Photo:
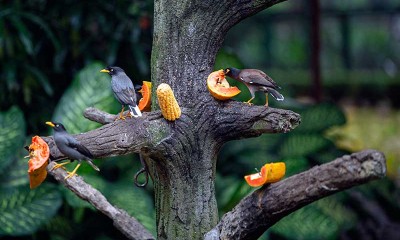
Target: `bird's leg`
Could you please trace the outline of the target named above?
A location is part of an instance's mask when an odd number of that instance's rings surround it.
[[[133,117],[130,111],[129,110],[125,117],[133,118],[131,117]]]
[[[122,105],[122,109],[119,115],[119,117],[115,120],[120,120],[118,119],[122,120],[125,120],[125,117],[123,116],[124,108],[126,106]]]
[[[266,97],[266,100],[265,107],[268,107],[268,93],[265,93]]]
[[[72,177],[76,175],[76,171],[77,171],[81,164],[82,163],[78,163],[74,170],[72,172],[68,172],[68,175],[63,179],[67,179]]]
[[[57,162],[52,169],[51,170],[51,171],[56,169],[61,168],[65,169],[63,166],[67,164],[71,163],[71,161],[67,161],[59,164]]]
[[[245,102],[246,103],[250,105],[250,106],[254,104],[250,102],[255,98],[253,96],[252,98]]]

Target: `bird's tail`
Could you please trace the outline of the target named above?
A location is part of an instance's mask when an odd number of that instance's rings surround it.
[[[283,101],[284,100],[284,96],[281,94],[276,90],[272,88],[268,88],[268,92],[277,100],[279,101]]]
[[[97,171],[100,171],[100,169],[93,163],[91,159],[87,158],[88,159],[85,159],[88,164],[94,169]]]
[[[131,115],[134,117],[138,117],[142,116],[142,114],[138,106],[137,105],[133,106],[129,105]]]

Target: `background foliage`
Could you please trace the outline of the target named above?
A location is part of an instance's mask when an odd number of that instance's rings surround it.
[[[287,1],[244,21],[230,31],[215,63],[215,70],[231,66],[263,69],[282,86],[285,100],[282,104],[271,99],[271,106],[291,109],[302,114],[302,125],[288,134],[263,135],[257,138],[230,142],[224,146],[218,159],[216,188],[220,214],[230,210],[237,202],[253,190],[244,183],[243,176],[254,172],[267,162],[285,161],[287,168],[287,177],[345,154],[367,148],[383,150],[388,160],[388,178],[335,195],[312,204],[290,215],[271,228],[262,238],[297,239],[331,239],[351,237],[380,237],[382,232],[398,235],[400,210],[399,179],[399,101],[397,97],[399,86],[400,45],[399,4],[395,1],[325,1],[321,2],[322,48],[321,56],[324,102],[316,104],[310,97],[310,72],[309,5],[308,1]],[[42,0],[24,1],[0,1],[0,226],[0,237],[24,239],[121,239],[125,238],[112,226],[111,221],[50,178],[36,190],[29,190],[24,146],[28,144],[31,136],[52,134],[43,123],[48,120],[62,121],[71,134],[95,129],[98,125],[83,118],[82,112],[86,107],[93,106],[108,112],[117,113],[120,107],[109,90],[109,78],[97,72],[106,65],[113,64],[123,67],[138,85],[150,75],[152,1],[127,1],[119,0],[97,3],[73,0],[59,2]],[[84,164],[78,172],[91,184],[103,192],[108,199],[140,220],[152,233],[156,232],[151,183],[146,189],[138,189],[133,184],[133,175],[140,168],[137,156],[129,155],[94,161],[101,169],[100,174]],[[250,95],[242,84],[229,80],[243,91],[235,100],[247,101]],[[264,100],[261,93],[255,100],[255,104],[263,104]]]

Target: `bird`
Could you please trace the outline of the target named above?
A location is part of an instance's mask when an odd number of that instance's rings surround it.
[[[124,120],[125,118],[123,115],[124,110],[126,105],[129,107],[130,111],[127,116],[139,117],[143,115],[142,114],[137,104],[137,99],[135,89],[133,84],[131,80],[121,68],[116,66],[109,66],[99,72],[108,73],[111,77],[111,87],[115,97],[122,106],[122,109],[118,118]]]
[[[81,160],[85,160],[92,167],[97,171],[101,170],[92,162],[93,156],[89,150],[77,140],[67,132],[66,128],[60,123],[49,121],[45,123],[50,126],[54,129],[54,133],[53,137],[56,145],[60,152],[70,159],[70,161],[55,165],[52,170],[59,168],[77,159],[78,164],[72,172],[68,172],[68,175],[64,178],[67,179],[73,177],[76,173],[81,164]]]
[[[265,106],[268,107],[268,93],[270,93],[276,100],[280,101],[284,100],[284,96],[276,90],[281,88],[276,84],[277,83],[262,71],[257,69],[242,69],[242,70],[231,67],[224,69],[224,74],[232,78],[245,84],[249,90],[251,94],[251,99],[245,102],[251,105],[251,101],[255,98],[255,92],[260,91],[264,92],[266,95],[266,101]]]

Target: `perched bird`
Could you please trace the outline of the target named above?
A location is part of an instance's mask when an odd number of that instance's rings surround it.
[[[106,68],[99,71],[107,73],[111,76],[111,85],[114,95],[119,102],[122,106],[122,109],[120,113],[119,119],[126,119],[123,115],[124,109],[126,105],[130,108],[129,116],[138,117],[143,116],[137,105],[137,99],[135,89],[131,80],[126,74],[122,68],[109,66]]]
[[[255,92],[260,91],[264,92],[266,95],[266,102],[265,106],[268,106],[268,93],[270,93],[276,100],[280,101],[284,100],[283,95],[276,90],[281,88],[266,74],[263,71],[255,69],[242,69],[242,70],[231,67],[224,70],[224,74],[238,81],[242,82],[246,85],[250,92],[252,97],[246,103],[252,104],[251,103],[255,96]]]
[[[77,140],[68,133],[65,128],[61,123],[49,122],[45,123],[50,126],[54,129],[54,140],[57,147],[64,155],[71,160],[57,165],[53,169],[59,168],[75,160],[78,160],[78,164],[73,171],[68,174],[65,179],[73,177],[76,173],[81,164],[81,160],[84,160],[90,164],[97,172],[101,170],[92,162],[93,156],[88,149]]]

